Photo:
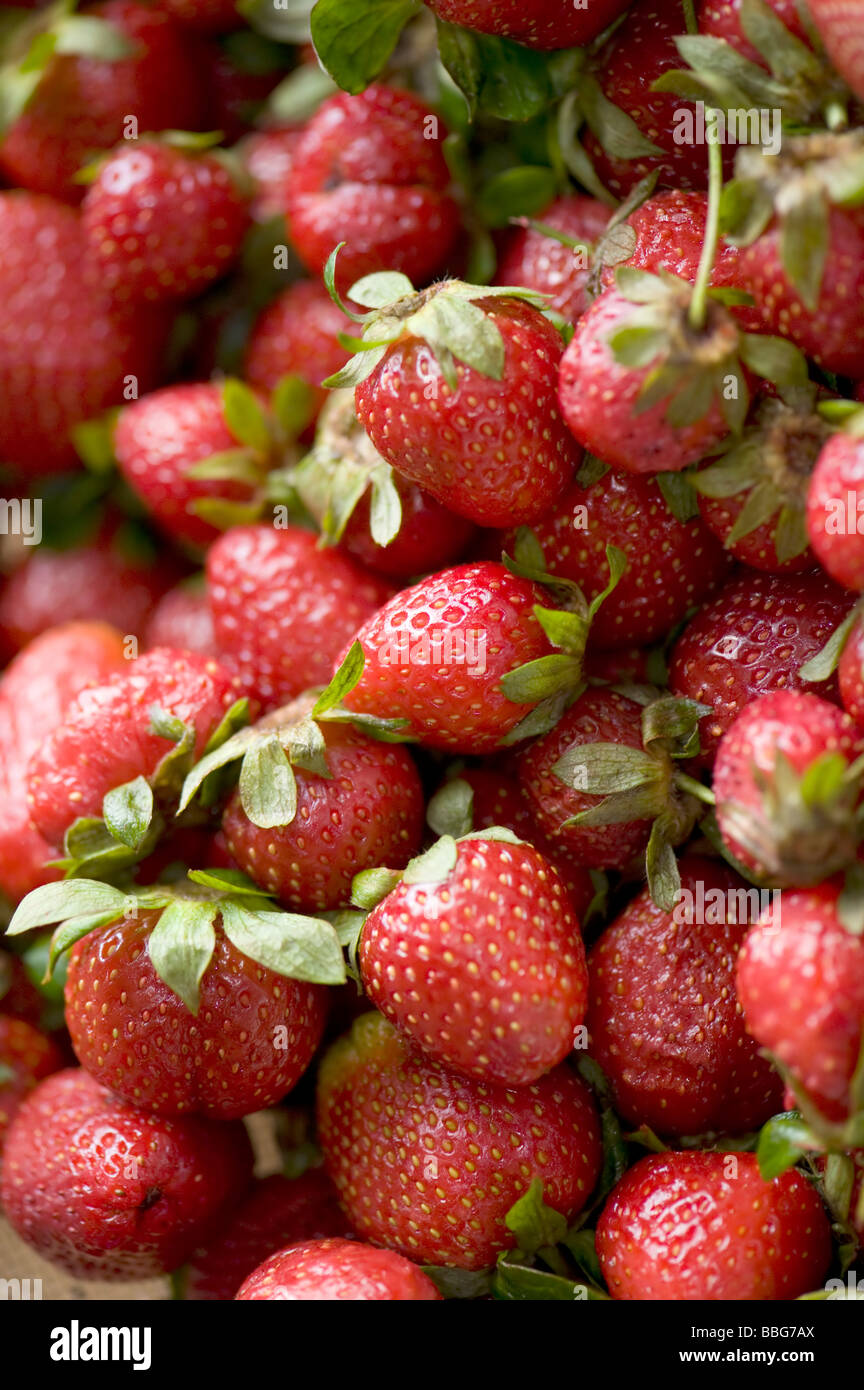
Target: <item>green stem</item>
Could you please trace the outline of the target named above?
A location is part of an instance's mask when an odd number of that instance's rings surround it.
[[[572,1279],[572,1272],[568,1264],[556,1247],[552,1246],[539,1248],[537,1253],[553,1273],[568,1279]]]
[[[676,770],[674,780],[677,787],[693,796],[711,807],[715,805],[715,798],[713,792],[688,774]]]
[[[686,31],[688,35],[694,35],[698,33],[698,24],[696,18],[694,0],[682,0]]]
[[[695,330],[700,330],[705,326],[707,307],[707,294],[714,265],[719,238],[720,201],[723,185],[722,151],[719,142],[712,140],[708,144],[709,162],[708,208],[702,252],[689,311],[689,324]],[[710,107],[705,109],[706,128],[713,113]]]

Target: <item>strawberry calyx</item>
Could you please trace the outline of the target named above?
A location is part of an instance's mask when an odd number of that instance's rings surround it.
[[[478,831],[470,831],[457,837],[447,834],[440,836],[432,845],[410,860],[404,870],[393,870],[383,866],[361,871],[352,879],[351,898],[352,906],[366,913],[379,904],[401,882],[412,884],[434,884],[446,882],[457,865],[459,844],[472,841],[503,842],[516,845],[524,843],[514,832],[502,826],[494,826]]]
[[[186,883],[123,890],[100,881],[82,878],[46,885],[30,892],[16,909],[7,931],[10,936],[54,924],[47,974],[51,974],[59,957],[91,931],[147,911],[160,913],[148,939],[148,949],[155,972],[194,1015],[198,1012],[201,981],[215,950],[217,917],[227,938],[242,954],[282,976],[314,983],[341,984],[346,978],[340,943],[332,925],[322,919],[274,910],[269,896],[237,870],[189,870]]]
[[[570,173],[588,192],[602,201],[612,204],[616,201],[602,183],[580,138],[582,131],[587,129],[607,155],[614,160],[637,160],[660,156],[664,152],[644,134],[632,117],[607,97],[596,77],[589,72],[582,72],[578,81],[564,97],[559,107],[557,131],[561,154]]]

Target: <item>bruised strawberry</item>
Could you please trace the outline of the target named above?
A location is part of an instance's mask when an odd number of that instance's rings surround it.
[[[538,216],[536,223],[529,222],[509,233],[498,262],[496,283],[503,286],[524,286],[548,297],[546,305],[574,323],[586,309],[590,302],[587,291],[594,246],[605,230],[610,216],[609,206],[597,199],[578,194],[557,199]]]
[[[276,1252],[248,1277],[236,1297],[241,1301],[281,1300],[300,1301],[440,1301],[442,1297],[432,1280],[415,1265],[392,1250],[381,1250],[355,1242],[332,1238],[302,1242]]]
[[[627,7],[629,0],[594,0],[590,7],[584,6],[563,7],[555,0],[483,0],[425,0],[439,18],[458,26],[509,39],[535,49],[550,50],[586,45],[610,25]]]
[[[18,1235],[40,1254],[76,1278],[130,1281],[161,1275],[179,1267],[242,1192],[251,1178],[252,1150],[242,1125],[209,1122],[192,1116],[165,1120],[120,1100],[81,1069],[62,1071],[42,1082],[20,1108],[7,1136],[0,1194],[5,1215]]]
[[[23,1100],[45,1077],[64,1066],[64,1059],[53,1041],[30,1024],[2,1012],[0,1016],[0,1159],[8,1127]]]
[[[517,1237],[505,1226],[505,1214],[536,1177],[542,1180],[546,1202],[569,1220],[585,1206],[597,1177],[601,1159],[599,1122],[590,1092],[581,1080],[562,1065],[532,1084],[512,1089],[457,1076],[409,1048],[379,1014],[366,1014],[326,1054],[319,1069],[317,1110],[320,1141],[326,1164],[347,1214],[361,1235],[424,1263],[478,1270],[491,1266],[499,1252],[514,1247]],[[410,1121],[397,1146],[392,1143],[393,1126],[401,1126]]]

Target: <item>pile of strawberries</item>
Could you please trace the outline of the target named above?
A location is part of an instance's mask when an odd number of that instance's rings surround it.
[[[0,452],[4,481],[0,603],[0,882],[8,925],[0,955],[0,1204],[18,1236],[74,1278],[117,1281],[172,1274],[178,1298],[207,1299],[781,1300],[864,1295],[864,14],[857,0],[432,0],[394,5],[387,0],[99,0],[80,9],[15,0],[0,52]],[[256,1178],[245,1118],[267,1110],[284,1171]]]

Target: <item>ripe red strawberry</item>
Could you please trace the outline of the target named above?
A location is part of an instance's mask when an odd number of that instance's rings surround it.
[[[346,524],[341,543],[344,550],[366,568],[394,582],[405,581],[416,575],[439,570],[456,563],[466,551],[475,532],[471,523],[453,513],[422,489],[394,474],[393,485],[399,499],[399,528],[391,540],[381,544],[374,537],[373,514],[374,492],[368,492],[359,500]]]
[[[190,1301],[230,1301],[236,1296],[240,1287],[265,1259],[285,1247],[308,1241],[320,1242],[330,1237],[348,1238],[351,1234],[350,1225],[338,1204],[334,1187],[322,1169],[311,1169],[292,1180],[278,1173],[256,1181],[212,1240],[195,1253],[184,1271],[183,1296]]]
[[[459,211],[447,191],[450,176],[441,148],[445,133],[440,122],[417,97],[407,92],[374,83],[359,95],[337,94],[325,101],[309,122],[297,149],[288,189],[288,213],[292,243],[306,268],[319,275],[338,242],[347,243],[339,264],[339,286],[344,294],[358,278],[386,268],[401,271],[417,282],[426,282],[445,264],[459,231]]]
[[[309,912],[348,906],[351,899],[351,882],[356,873],[384,864],[401,869],[419,849],[422,836],[424,804],[421,783],[411,755],[404,747],[376,741],[349,726],[324,722],[311,726],[319,742],[314,758],[309,754],[310,722],[305,709],[287,708],[267,717],[258,727],[259,743],[250,745],[246,730],[236,740],[245,750],[239,788],[230,799],[221,821],[227,849],[238,866],[288,910]],[[267,794],[267,766],[273,760],[293,790]],[[231,751],[226,744],[215,756],[221,763]]]
[[[173,20],[163,12],[131,0],[109,0],[88,7],[85,14],[110,26],[112,37],[126,43],[125,55],[112,59],[70,54],[50,57],[33,96],[0,141],[0,168],[10,182],[73,202],[79,201],[84,189],[73,181],[76,173],[98,151],[108,149],[128,136],[130,118],[136,122],[135,134],[166,129],[192,130],[198,128],[203,112],[203,95],[194,56]]]
[[[654,906],[647,888],[638,894],[605,931],[589,955],[590,1005],[588,1020],[591,1054],[611,1085],[617,1111],[632,1126],[647,1125],[662,1134],[680,1136],[716,1132],[736,1134],[757,1128],[782,1106],[781,1080],[747,1035],[734,987],[736,957],[749,924],[758,918],[760,895],[722,863],[689,855],[680,861],[681,887],[679,899],[671,914]]]
[[[210,547],[207,559],[207,579],[219,656],[240,676],[245,692],[254,694],[265,709],[275,709],[307,689],[330,679],[334,661],[358,628],[389,598],[389,586],[337,551],[319,549],[315,535],[295,527],[279,528],[260,525],[234,528]]]
[[[241,1301],[282,1300],[298,1301],[440,1301],[442,1296],[431,1279],[407,1259],[391,1250],[377,1250],[368,1245],[333,1238],[300,1243],[275,1253],[248,1277],[236,1297]]]
[[[151,139],[118,146],[104,161],[87,192],[82,209],[82,226],[105,286],[117,300],[175,301],[192,297],[227,272],[238,258],[248,219],[246,200],[226,164],[214,154]]]
[[[161,311],[150,307],[118,308],[98,280],[88,259],[79,214],[50,199],[21,191],[0,192],[0,298],[4,305],[0,334],[0,457],[29,476],[53,472],[77,462],[69,433],[73,426],[157,384],[168,326]]]
[[[862,796],[859,781],[847,772],[864,750],[864,736],[847,714],[813,694],[781,689],[748,703],[720,740],[714,767],[714,789],[719,827],[728,850],[757,878],[780,888],[818,882],[855,860],[859,836],[855,813]]]
[[[0,1016],[0,1159],[8,1128],[22,1101],[40,1081],[64,1065],[64,1060],[57,1046],[50,1038],[28,1023],[3,1012]]]
[[[242,27],[243,21],[234,0],[161,0],[161,8],[165,10],[185,28],[209,34],[224,34]]]
[[[209,656],[216,656],[216,644],[208,598],[204,584],[195,577],[168,590],[153,607],[144,630],[144,646],[148,649],[165,646]]]
[[[606,470],[599,476],[589,475],[584,483],[577,479],[549,513],[533,525],[549,574],[576,582],[590,600],[602,590],[606,547],[612,544],[626,556],[627,563],[618,585],[600,607],[590,629],[593,648],[616,648],[636,641],[648,644],[664,635],[713,589],[729,568],[721,547],[696,516],[682,522],[673,514],[654,477],[642,477]],[[508,555],[519,554],[518,537],[507,535],[503,546]]]
[[[758,696],[777,689],[808,690],[830,700],[838,696],[836,680],[823,683],[804,680],[799,674],[801,667],[819,652],[850,609],[853,599],[820,572],[797,575],[773,575],[748,572],[731,579],[690,622],[672,649],[669,681],[672,692],[710,706],[713,711],[700,722],[702,757],[707,762],[713,759],[719,740],[745,705]]]
[[[769,1183],[762,1178],[753,1153],[669,1152],[649,1155],[636,1163],[616,1186],[597,1224],[597,1249],[602,1271],[613,1299],[648,1301],[740,1301],[793,1300],[818,1285],[826,1273],[832,1250],[830,1227],[816,1191],[801,1173],[790,1169]]]
[[[387,345],[361,351],[329,384],[356,385],[356,410],[377,451],[399,472],[428,491],[452,511],[484,526],[519,525],[543,514],[565,487],[581,455],[557,412],[557,376],[563,345],[556,327],[536,308],[513,293],[449,281],[416,295],[408,281],[389,278],[354,286],[354,294],[374,307],[363,319],[365,340]],[[377,308],[395,294],[396,302]]]
[[[563,1065],[533,1084],[513,1089],[459,1077],[408,1048],[381,1015],[367,1013],[325,1056],[319,1070],[317,1110],[320,1140],[326,1165],[349,1217],[361,1235],[420,1262],[470,1269],[488,1269],[499,1252],[515,1246],[516,1238],[503,1223],[508,1210],[536,1177],[543,1180],[545,1202],[570,1220],[585,1206],[597,1177],[601,1159],[599,1123],[591,1095],[584,1083]]]
[[[430,1057],[463,1074],[507,1086],[523,1086],[543,1076],[571,1052],[587,1007],[587,972],[578,919],[569,904],[565,887],[552,865],[530,845],[483,839],[482,834],[457,841],[447,836],[407,868],[401,881],[370,911],[361,931],[357,959],[368,999],[414,1044]]]
[[[75,1277],[125,1281],[161,1275],[181,1265],[227,1209],[241,1195],[251,1176],[252,1152],[242,1124],[219,1124],[192,1117],[169,1119],[153,1116],[117,1098],[81,1069],[73,1069],[49,1077],[24,1101],[7,1135],[0,1195],[6,1217],[19,1236],[46,1258]]]
[[[808,10],[832,62],[859,99],[864,100],[864,37],[862,33],[860,12],[855,0],[808,0]]]
[[[299,126],[289,125],[257,130],[246,136],[236,151],[254,183],[255,192],[249,209],[254,222],[265,222],[284,215],[287,204],[289,184],[302,131]]]
[[[529,223],[510,232],[499,257],[495,283],[504,286],[524,286],[548,297],[547,306],[574,323],[590,304],[587,288],[594,245],[605,231],[610,215],[609,207],[598,200],[580,194],[557,198],[538,218],[535,226]],[[562,240],[547,234],[545,229],[562,234]]]
[[[251,385],[263,392],[272,392],[284,376],[295,376],[311,386],[315,416],[328,398],[321,383],[342,366],[345,352],[337,337],[351,328],[350,322],[331,298],[324,287],[315,281],[298,281],[283,292],[264,309],[253,326],[246,351],[244,375]]]
[[[589,6],[562,6],[555,0],[528,0],[527,4],[516,0],[425,0],[439,18],[458,26],[513,40],[532,48],[550,50],[586,45],[612,23],[627,7],[629,0],[597,0]]]
[[[846,929],[840,917],[842,881],[830,880],[807,889],[784,891],[781,902],[768,908],[747,936],[738,963],[738,992],[749,1032],[779,1060],[810,1102],[829,1121],[841,1122],[861,1108],[862,1096],[853,1094],[851,1083],[859,1060],[864,1032],[864,938]]]
[[[159,782],[160,765],[185,733],[188,756],[199,755],[237,697],[237,689],[230,675],[212,658],[161,648],[144,654],[128,670],[81,692],[69,705],[56,729],[49,733],[30,761],[28,775],[28,803],[34,824],[50,843],[60,845],[67,830],[78,817],[100,817],[105,796],[113,789],[141,777]],[[177,729],[167,727],[173,719]]]
[[[864,507],[860,490],[864,474],[864,439],[850,433],[839,432],[827,440],[818,457],[810,482],[807,498],[807,528],[812,548],[823,569],[841,585],[858,592],[864,590]]]
[[[864,727],[864,624],[858,619],[853,624],[839,660],[836,677],[843,707],[859,727]]]

